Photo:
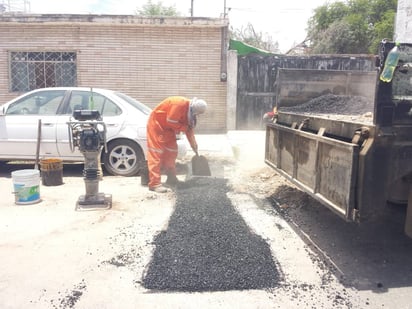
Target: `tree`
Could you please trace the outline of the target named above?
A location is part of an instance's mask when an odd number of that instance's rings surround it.
[[[148,2],[142,6],[143,7],[137,9],[136,14],[142,16],[180,16],[181,14],[176,10],[175,6],[164,6],[162,2],[160,0],[156,3],[152,3],[152,1],[148,0]]]
[[[394,33],[395,15],[397,7],[397,0],[347,0],[346,2],[340,1],[323,5],[315,9],[314,14],[308,22],[308,38],[311,43],[312,53],[371,53],[376,54],[380,41],[385,38],[392,39]]]
[[[346,21],[342,20],[337,20],[330,25],[326,30],[319,33],[317,43],[312,48],[312,53],[317,54],[325,53],[325,51],[334,51],[332,53],[343,54],[347,53],[348,49],[347,47],[351,45],[354,40],[353,38],[353,34],[350,29],[350,25]]]
[[[262,32],[256,32],[253,26],[249,23],[246,27],[242,27],[239,29],[231,29],[230,33],[232,39],[241,41],[248,44],[258,48],[263,49],[275,53],[279,52],[279,46],[278,42],[274,42],[271,36],[267,34],[263,34]],[[147,0],[149,1],[141,7],[137,9],[136,14],[142,16],[181,16],[174,6],[167,7],[163,5],[161,1],[153,4],[151,0]]]
[[[231,28],[230,37],[235,40],[241,41],[252,46],[274,53],[279,53],[279,46],[278,42],[273,41],[272,37],[268,34],[264,34],[261,32],[256,32],[252,24],[248,23],[246,27],[242,27],[239,29],[235,29]]]

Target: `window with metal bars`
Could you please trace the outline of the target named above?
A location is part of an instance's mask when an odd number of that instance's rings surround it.
[[[77,67],[76,62],[77,56],[77,52],[39,52],[35,51],[31,52],[23,51],[14,51],[9,52],[10,74],[10,92],[21,92],[28,91],[40,88],[64,86],[77,86]]]

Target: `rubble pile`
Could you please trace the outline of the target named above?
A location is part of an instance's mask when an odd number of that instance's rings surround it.
[[[337,95],[331,94],[327,94],[315,98],[305,103],[290,107],[280,107],[279,112],[290,112],[332,119],[335,120],[350,121],[366,123],[371,123],[373,119],[373,113],[374,103],[362,96]]]

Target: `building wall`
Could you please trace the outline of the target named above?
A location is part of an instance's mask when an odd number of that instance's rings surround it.
[[[412,43],[412,4],[410,0],[398,0],[398,5],[396,18],[395,31],[395,36],[394,40],[401,43]]]
[[[223,20],[209,19],[198,20],[173,18],[169,19],[146,19],[130,16],[76,16],[71,18],[66,16],[42,16],[33,16],[11,17],[0,16],[0,105],[21,93],[9,92],[9,70],[8,51],[77,51],[77,86],[98,87],[118,90],[131,95],[152,108],[164,98],[171,95],[195,96],[207,100],[209,107],[207,113],[201,116],[198,126],[198,132],[226,132],[226,100],[227,90],[226,82],[221,80],[221,74],[225,67],[222,52],[226,52],[224,32],[227,26]]]

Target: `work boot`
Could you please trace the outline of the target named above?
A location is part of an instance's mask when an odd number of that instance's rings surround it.
[[[150,191],[153,191],[157,193],[165,193],[169,191],[168,189],[161,185],[160,186],[154,187],[149,188]]]
[[[178,185],[180,182],[178,178],[174,175],[169,174],[167,177],[165,184],[166,185],[170,187],[174,187]]]

